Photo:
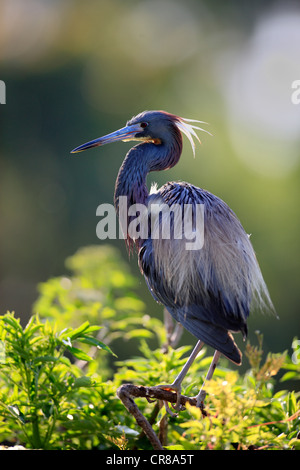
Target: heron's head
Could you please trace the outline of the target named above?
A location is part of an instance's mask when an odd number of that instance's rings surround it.
[[[203,123],[203,121],[198,121],[182,118],[164,111],[144,111],[131,119],[127,122],[126,126],[110,134],[85,143],[74,149],[71,153],[77,153],[95,147],[122,140],[123,141],[138,141],[151,142],[158,145],[167,141],[173,138],[181,132],[187,136],[195,154],[195,145],[193,139],[193,135],[200,142],[199,138],[196,133],[195,129],[206,131],[191,123]]]

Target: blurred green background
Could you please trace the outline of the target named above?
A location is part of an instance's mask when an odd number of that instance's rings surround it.
[[[300,271],[299,241],[300,106],[292,103],[292,82],[300,78],[300,9],[295,2],[266,1],[134,0],[0,0],[0,79],[6,83],[6,104],[0,104],[0,216],[0,311],[13,310],[25,321],[30,315],[33,301],[37,298],[36,283],[65,272],[64,260],[82,246],[101,243],[96,237],[96,209],[99,204],[112,201],[117,171],[130,144],[120,143],[77,155],[70,155],[70,150],[82,143],[122,127],[129,118],[146,109],[163,109],[180,116],[207,121],[213,137],[203,133],[194,159],[187,139],[180,163],[170,171],[150,175],[149,182],[156,181],[160,185],[169,180],[185,180],[211,191],[226,201],[237,214],[251,238],[280,320],[255,313],[249,320],[251,335],[257,329],[263,332],[265,348],[274,352],[289,349],[294,336],[299,335]],[[140,276],[140,294],[146,302],[148,314],[161,315],[161,307],[155,304]],[[120,248],[125,260],[127,256],[122,239],[109,242]],[[133,272],[139,276],[135,256],[129,261]]]

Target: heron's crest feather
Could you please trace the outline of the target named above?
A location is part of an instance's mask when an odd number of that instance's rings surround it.
[[[175,123],[177,127],[180,131],[186,135],[190,142],[193,152],[194,157],[195,155],[195,143],[193,137],[195,137],[199,142],[201,145],[201,141],[199,137],[195,131],[195,129],[208,133],[209,135],[213,135],[210,132],[200,127],[193,124],[188,124],[191,123],[196,123],[207,124],[206,122],[184,118],[179,117],[176,121]]]

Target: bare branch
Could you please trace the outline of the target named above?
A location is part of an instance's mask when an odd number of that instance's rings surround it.
[[[154,387],[137,386],[132,384],[124,384],[117,390],[117,394],[127,409],[133,416],[146,435],[155,450],[163,450],[163,446],[149,422],[143,415],[134,401],[134,398],[140,397],[145,398],[149,401],[154,400],[160,400],[171,403],[176,403],[177,399],[177,394],[168,390],[161,389]],[[196,406],[196,398],[192,398],[182,395],[180,399],[180,403],[183,407],[188,403],[193,406]],[[202,411],[203,415],[206,415],[203,409]]]
[[[124,405],[127,409],[134,417],[137,423],[143,430],[155,450],[163,450],[161,443],[152,428],[152,427],[148,421],[143,415],[135,403],[131,395],[132,391],[136,392],[136,387],[130,384],[126,384],[128,385],[123,385],[118,389],[117,394],[122,401]]]

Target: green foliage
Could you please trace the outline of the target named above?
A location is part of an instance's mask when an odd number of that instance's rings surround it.
[[[145,313],[145,306],[135,292],[137,281],[131,274],[127,265],[122,259],[118,251],[107,245],[102,247],[92,246],[83,248],[66,260],[66,265],[73,275],[54,278],[39,285],[40,295],[33,307],[34,312],[38,312],[41,317],[54,320],[58,328],[78,327],[80,323],[85,321],[102,326],[97,336],[98,340],[103,340],[107,345],[121,338],[125,341],[135,337],[149,337],[156,336],[155,330],[161,340],[161,329],[157,327],[157,321]],[[112,372],[108,363],[107,356],[103,356],[101,364],[101,377],[110,377]]]
[[[33,448],[80,448],[84,441],[84,447],[92,445],[84,440],[89,437],[91,430],[96,434],[94,440],[100,444],[104,443],[115,434],[112,428],[116,424],[107,404],[108,399],[115,402],[113,385],[109,382],[104,385],[98,376],[83,375],[81,370],[64,354],[69,353],[80,359],[90,360],[89,356],[79,348],[73,346],[74,342],[93,344],[100,348],[106,347],[92,335],[99,327],[91,326],[86,322],[76,329],[67,329],[59,332],[47,321],[42,323],[37,315],[32,316],[24,330],[13,314],[8,313],[0,318],[0,339],[4,345],[0,371],[1,392],[0,397],[0,434],[2,439],[18,440]],[[115,409],[121,408],[116,401]]]
[[[39,286],[40,295],[34,307],[35,313],[24,328],[12,312],[0,317],[0,440],[20,443],[29,448],[54,449],[151,449],[150,444],[116,395],[117,387],[126,382],[147,386],[171,382],[183,366],[190,347],[165,348],[166,336],[163,323],[146,315],[144,305],[135,293],[136,282],[116,251],[109,247],[89,247],[79,251],[67,261],[71,276],[52,279]],[[202,417],[199,409],[189,406],[176,417],[165,418],[165,409],[140,398],[135,401],[158,435],[165,426],[165,446],[170,449],[288,449],[299,448],[299,393],[280,389],[280,384],[289,380],[297,381],[300,377],[299,342],[296,337],[292,342],[294,353],[290,358],[287,354],[268,354],[263,362],[262,336],[258,334],[258,346],[247,344],[245,354],[250,364],[246,374],[240,375],[237,368],[230,369],[227,361],[223,358],[211,381],[205,384],[207,417]],[[191,396],[196,394],[204,379],[211,359],[203,349],[184,380],[182,393]],[[125,359],[122,352],[134,341],[135,356]],[[148,343],[151,337],[155,337],[159,347],[153,349]],[[117,359],[113,351],[118,344],[121,352]],[[285,370],[280,382],[277,378],[279,370]]]
[[[286,354],[269,354],[263,364],[261,364],[262,351],[261,346],[254,347],[247,343],[247,354],[250,364],[255,363],[244,376],[240,376],[237,370],[228,370],[227,361],[223,359],[215,371],[213,379],[205,384],[207,394],[205,403],[208,416],[203,419],[200,409],[189,406],[175,418],[170,418],[168,433],[168,448],[189,450],[212,449],[220,450],[235,449],[283,449],[300,448],[299,434],[300,402],[298,393],[281,390],[274,393],[274,378],[281,368],[290,368],[290,360]],[[141,349],[142,357],[124,362],[116,377],[124,381],[129,380],[136,384],[145,385],[154,385],[158,383],[170,383],[187,359],[182,357],[187,348],[170,349],[164,356],[159,350],[151,351],[143,341]],[[203,381],[212,358],[206,356],[203,349],[185,379],[183,393],[190,396],[196,395]],[[159,427],[166,410],[162,409],[158,415],[155,428],[159,433]],[[140,407],[146,415],[150,416],[149,405],[140,402]],[[300,367],[299,363],[294,365],[299,374]]]

